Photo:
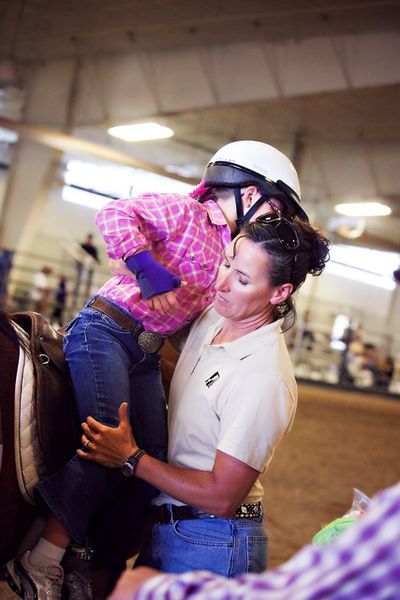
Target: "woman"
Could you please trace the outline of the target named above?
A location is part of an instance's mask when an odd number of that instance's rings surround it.
[[[171,386],[169,409],[169,463],[165,464],[139,449],[132,435],[125,403],[121,405],[119,427],[110,428],[89,417],[83,427],[82,442],[87,451],[77,450],[79,457],[110,467],[117,467],[159,488],[162,492],[154,501],[154,523],[150,537],[137,563],[168,572],[180,573],[192,569],[204,569],[230,577],[243,572],[260,572],[267,567],[267,540],[262,522],[262,487],[258,477],[267,467],[279,442],[292,424],[297,404],[297,390],[289,357],[282,332],[284,321],[293,320],[295,313],[292,295],[305,280],[307,274],[320,275],[328,258],[329,241],[307,223],[297,220],[289,221],[277,214],[270,213],[245,226],[228,248],[218,274],[214,307],[206,309],[193,325],[176,368]]]

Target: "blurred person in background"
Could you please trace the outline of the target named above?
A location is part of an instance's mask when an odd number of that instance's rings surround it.
[[[392,380],[395,370],[395,363],[394,359],[391,355],[385,354],[379,361],[379,371],[377,379],[377,386],[384,391],[389,391]]]
[[[31,286],[29,294],[30,300],[31,310],[45,315],[49,306],[49,303],[51,292],[49,276],[52,272],[52,268],[48,266],[43,266],[40,271],[34,274],[31,281]]]
[[[80,246],[83,251],[81,260],[76,260],[76,278],[74,290],[74,299],[77,300],[78,296],[82,295],[86,297],[90,295],[92,288],[94,270],[93,263],[95,262],[100,264],[97,247],[93,244],[93,234],[89,233],[80,245]]]
[[[67,282],[66,277],[63,273],[59,275],[57,290],[55,292],[53,309],[52,316],[52,321],[55,326],[61,327],[64,323],[64,313],[66,304],[67,294]]]

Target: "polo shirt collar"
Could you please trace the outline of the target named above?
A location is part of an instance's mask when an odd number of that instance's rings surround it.
[[[217,346],[223,348],[233,357],[240,360],[254,353],[259,349],[269,344],[277,338],[277,335],[281,334],[281,326],[283,322],[283,317],[274,322],[263,326],[258,329],[243,336],[234,341],[220,344]],[[217,331],[221,329],[223,321],[223,316],[216,323],[209,328],[205,341],[205,345],[211,345],[212,339],[216,335]]]

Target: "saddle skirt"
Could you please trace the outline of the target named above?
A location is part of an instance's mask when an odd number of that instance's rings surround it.
[[[33,361],[21,345],[19,352],[19,356],[15,387],[15,398],[14,402],[15,412],[14,444],[15,464],[20,493],[27,502],[34,504],[33,490],[40,478],[45,472],[44,460],[39,441],[35,418],[35,404],[33,400],[35,389],[35,379]],[[25,331],[15,323],[12,323],[18,335],[29,344],[28,336]]]
[[[75,405],[72,386],[62,347],[63,336],[53,328],[47,319],[38,313],[32,312],[21,312],[11,314],[12,323],[19,337],[25,343],[20,347],[15,389],[15,420],[14,441],[15,463],[20,492],[24,499],[31,504],[35,503],[33,491],[39,479],[56,471],[73,455],[79,444],[80,432],[79,421]]]

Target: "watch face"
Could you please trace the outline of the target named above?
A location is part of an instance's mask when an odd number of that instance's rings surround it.
[[[133,475],[134,469],[133,465],[129,462],[129,460],[128,458],[121,466],[121,470],[124,475],[128,477],[130,477]]]

